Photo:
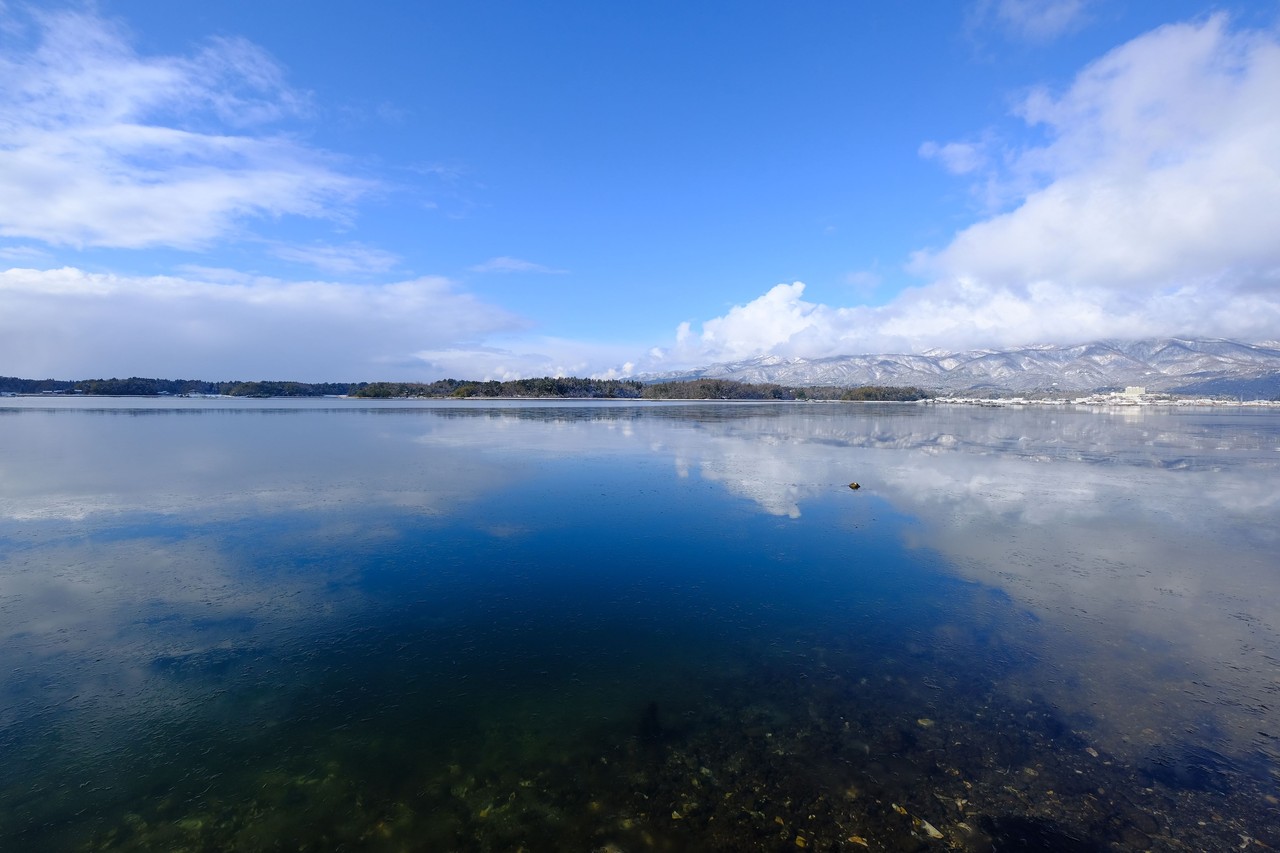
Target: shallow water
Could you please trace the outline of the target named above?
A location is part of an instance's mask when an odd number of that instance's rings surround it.
[[[1280,848],[1280,476],[1280,414],[1253,410],[978,409],[929,405],[454,403],[15,399],[0,405],[0,849],[99,850],[773,850],[1259,850]]]

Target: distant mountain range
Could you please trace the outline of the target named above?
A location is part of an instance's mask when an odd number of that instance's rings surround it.
[[[1250,344],[1227,340],[1166,338],[1130,341],[1104,340],[1072,345],[1034,345],[1002,350],[987,349],[962,352],[929,351],[919,354],[848,355],[809,359],[766,356],[691,370],[643,376],[644,381],[718,378],[796,386],[831,385],[911,385],[939,392],[1084,392],[1122,389],[1128,386],[1145,386],[1149,391],[1212,395],[1240,395],[1251,398],[1280,396],[1280,341]]]

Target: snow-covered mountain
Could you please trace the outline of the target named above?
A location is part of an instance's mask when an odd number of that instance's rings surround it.
[[[1280,341],[1250,344],[1218,339],[1169,339],[1107,340],[1071,345],[1035,345],[1003,350],[978,350],[963,352],[931,351],[919,354],[848,355],[809,359],[768,356],[685,371],[645,375],[646,381],[704,378],[720,378],[798,386],[912,385],[935,391],[1091,391],[1143,386],[1152,391],[1204,394],[1243,394],[1251,397],[1280,395]]]

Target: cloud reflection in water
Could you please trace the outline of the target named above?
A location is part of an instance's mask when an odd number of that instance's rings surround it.
[[[1267,412],[1086,412],[1061,409],[989,410],[934,406],[744,405],[485,405],[365,406],[342,400],[323,408],[299,404],[201,408],[199,403],[95,412],[29,411],[0,418],[0,549],[0,605],[7,726],[37,706],[123,707],[147,691],[168,691],[176,702],[193,686],[154,677],[157,662],[258,652],[276,645],[299,645],[378,606],[365,585],[366,554],[396,546],[411,524],[473,524],[480,535],[519,540],[535,522],[506,512],[509,497],[552,468],[575,472],[580,460],[604,460],[620,472],[657,465],[692,488],[715,488],[784,523],[804,523],[811,508],[858,500],[874,520],[878,507],[910,517],[902,545],[938,554],[940,571],[1001,591],[1040,621],[1045,667],[1010,675],[1009,693],[1048,696],[1066,712],[1090,714],[1115,752],[1151,746],[1165,734],[1212,721],[1212,737],[1236,752],[1258,747],[1257,731],[1275,731],[1280,679],[1280,575],[1273,565],[1280,503],[1275,424]],[[54,658],[61,681],[35,677]],[[583,483],[608,490],[622,481]]]

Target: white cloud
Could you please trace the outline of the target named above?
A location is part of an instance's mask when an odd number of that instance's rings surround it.
[[[1060,97],[1040,88],[1024,98],[1017,111],[1029,125],[1045,129],[1049,142],[1020,150],[1006,171],[990,176],[1024,195],[1018,208],[965,229],[941,252],[919,256],[920,269],[974,276],[988,282],[1011,285],[1047,278],[1066,284],[1158,288],[1231,272],[1241,277],[1280,265],[1273,212],[1280,208],[1280,114],[1273,107],[1280,85],[1280,44],[1273,33],[1230,33],[1225,16],[1216,16],[1200,23],[1164,27],[1122,46],[1086,68]]]
[[[677,330],[675,346],[663,351],[661,360],[651,355],[645,363],[646,369],[671,369],[678,366],[738,360],[768,353],[773,355],[816,357],[846,353],[901,349],[909,345],[901,339],[891,340],[876,328],[883,322],[884,308],[854,307],[834,307],[804,300],[805,283],[795,282],[791,284],[778,284],[756,299],[733,307],[724,315],[704,322],[697,334],[689,323],[682,323]]]
[[[33,13],[30,23],[7,17],[0,66],[0,235],[74,246],[198,248],[232,232],[244,218],[293,216],[342,218],[344,206],[373,187],[370,182],[340,173],[333,157],[280,134],[247,132],[268,122],[304,114],[307,97],[288,88],[278,65],[259,48],[241,39],[213,39],[192,56],[140,56],[119,27],[88,12]]]
[[[296,379],[301,381],[434,378],[413,354],[425,348],[465,347],[490,335],[517,332],[526,325],[520,318],[460,291],[447,279],[427,277],[381,285],[360,286],[320,281],[294,282],[235,274],[212,274],[208,279],[177,277],[131,277],[88,273],[72,268],[53,270],[13,269],[0,273],[0,361],[12,375],[66,378],[133,375],[211,379]],[[210,365],[217,365],[218,376],[208,375]]]
[[[623,363],[620,368],[612,368],[600,373],[594,374],[592,378],[609,380],[630,378],[634,374],[636,366],[631,360]]]
[[[621,344],[601,344],[549,337],[515,341],[506,346],[484,345],[460,346],[425,349],[414,352],[413,357],[431,376],[483,380],[507,380],[520,378],[548,376],[552,377],[583,376],[606,379],[624,378],[635,371],[635,363],[627,360],[633,351],[632,346]],[[621,367],[606,368],[609,363]]]
[[[962,349],[1035,343],[1070,343],[1103,338],[1131,339],[1167,335],[1226,337],[1256,342],[1272,338],[1280,327],[1280,302],[1274,296],[1280,275],[1273,275],[1270,281],[1256,281],[1254,288],[1213,281],[1138,296],[1104,287],[1072,287],[1045,280],[1023,287],[1002,287],[967,278],[950,279],[907,291],[883,306],[839,307],[803,300],[804,283],[781,284],[755,299],[703,324],[700,335],[691,329],[659,358],[651,354],[640,369],[661,369],[743,359],[761,355],[820,357],[844,354],[920,352],[931,348]]]
[[[980,0],[972,8],[970,14],[970,27],[995,26],[1014,39],[1031,42],[1046,42],[1078,29],[1086,22],[1086,10],[1091,0]]]
[[[1196,22],[1163,27],[1122,45],[1083,69],[1061,94],[1036,88],[1018,104],[1016,113],[1042,141],[1010,148],[1002,162],[968,160],[967,150],[932,146],[922,150],[1014,202],[1004,210],[959,232],[946,247],[914,256],[911,269],[932,281],[880,306],[837,307],[804,301],[802,283],[782,285],[703,324],[700,333],[683,323],[665,362],[702,363],[770,353],[804,356],[1086,340],[1166,335],[1210,335],[1257,341],[1276,338],[1280,325],[1280,242],[1275,211],[1280,210],[1280,116],[1274,94],[1280,91],[1280,38],[1272,31],[1233,30],[1222,15]]]
[[[845,309],[835,309],[801,300],[806,285],[799,281],[789,285],[781,283],[753,301],[732,307],[726,315],[704,322],[695,344],[698,350],[719,360],[733,360],[748,357],[763,352],[790,353],[806,339],[831,339],[839,336],[838,328],[845,314]],[[694,339],[686,333],[686,346]]]
[[[312,267],[326,273],[340,276],[391,272],[400,262],[399,256],[389,252],[357,243],[343,245],[293,245],[279,244],[272,246],[271,251],[278,258]]]
[[[48,259],[48,252],[44,249],[32,246],[9,246],[0,248],[0,260],[12,262],[27,262],[42,261]]]
[[[918,152],[923,158],[939,160],[948,172],[958,175],[969,174],[986,165],[988,157],[982,143],[974,143],[956,142],[941,144],[928,140],[920,146]]]
[[[566,270],[553,268],[533,262],[513,257],[499,256],[471,267],[471,271],[482,273],[523,273],[564,274]]]

